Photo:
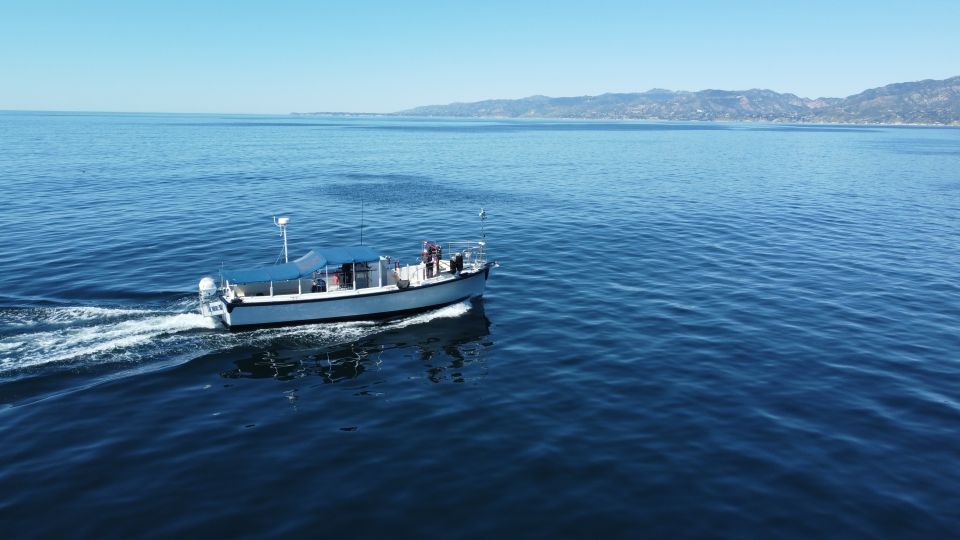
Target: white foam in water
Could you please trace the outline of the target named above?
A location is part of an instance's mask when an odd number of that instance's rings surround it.
[[[0,353],[11,351],[16,349],[23,345],[24,343],[20,341],[4,341],[0,343]]]
[[[125,315],[147,313],[153,315],[121,321],[89,325],[74,325],[54,330],[19,334],[0,340],[0,372],[34,367],[46,364],[82,359],[88,359],[108,361],[130,360],[138,358],[130,349],[150,342],[163,335],[205,328],[214,328],[214,321],[195,313],[162,314],[146,311],[123,310]],[[115,314],[107,311],[107,319],[112,318]],[[82,322],[90,320],[81,318],[72,322]],[[96,308],[77,308],[83,311]],[[85,312],[83,316],[92,312]]]
[[[387,326],[392,329],[404,328],[413,325],[426,323],[437,319],[458,317],[466,313],[470,310],[471,306],[470,302],[465,301],[435,310],[416,315],[397,321]]]
[[[414,325],[427,323],[436,319],[458,317],[469,311],[470,305],[467,301],[389,322],[385,324],[373,321],[359,321],[335,323],[320,323],[302,326],[285,327],[277,329],[266,329],[253,332],[251,341],[256,342],[274,339],[280,337],[300,337],[312,340],[320,339],[328,344],[334,344],[358,340],[371,335],[387,330],[399,329]]]
[[[99,319],[104,319],[126,317],[133,315],[150,314],[150,311],[139,309],[127,309],[92,307],[65,307],[63,308],[53,308],[49,310],[49,314],[46,320],[52,323],[65,323],[78,322]]]
[[[367,321],[328,323],[263,330],[238,334],[219,332],[201,338],[178,335],[192,330],[220,328],[215,320],[193,312],[174,312],[88,307],[62,308],[39,308],[26,310],[30,315],[16,315],[16,322],[23,321],[24,332],[0,339],[0,373],[59,363],[72,366],[140,360],[161,347],[165,353],[176,353],[180,345],[199,345],[198,349],[214,349],[266,342],[279,338],[304,338],[314,345],[319,341],[329,345],[355,341],[380,332],[426,323],[437,319],[458,317],[468,312],[471,306],[468,301],[386,323]],[[58,325],[62,327],[31,333],[28,328],[39,324]],[[178,311],[196,306],[190,302],[176,306]],[[6,317],[6,323],[12,322],[11,317]],[[124,317],[128,320],[115,320]]]
[[[128,316],[155,313],[147,310],[135,309],[92,307],[85,307],[78,306],[72,307],[38,308],[6,312],[0,318],[5,323],[11,326],[33,326],[41,324],[59,324],[80,322],[98,319],[120,318]]]

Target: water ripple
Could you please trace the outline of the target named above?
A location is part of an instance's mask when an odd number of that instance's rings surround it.
[[[535,536],[578,536],[739,537],[951,537],[960,526],[957,513],[960,402],[955,383],[960,372],[956,177],[960,131],[950,130],[661,123],[497,121],[175,115],[59,115],[0,113],[0,164],[7,210],[0,215],[0,430],[0,509],[13,536],[330,535],[483,536],[526,531]],[[223,265],[273,262],[279,249],[271,215],[291,214],[291,251],[358,241],[361,198],[364,204],[364,241],[405,260],[417,257],[421,240],[478,236],[477,207],[487,206],[486,240],[502,266],[492,273],[484,300],[394,321],[330,324],[230,334],[196,315],[195,281]]]

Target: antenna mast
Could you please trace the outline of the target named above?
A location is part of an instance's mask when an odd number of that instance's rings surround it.
[[[364,225],[363,219],[364,215],[363,200],[362,195],[360,199],[361,205],[361,212],[360,233],[360,245],[363,245],[363,223]]]
[[[289,217],[285,216],[278,218],[275,216],[273,217],[275,225],[280,228],[280,233],[283,239],[283,255],[285,263],[289,262],[288,257],[287,229],[287,225],[289,222]]]
[[[485,240],[484,224],[487,215],[484,209],[481,207],[479,214],[479,216],[481,223],[481,235]]]

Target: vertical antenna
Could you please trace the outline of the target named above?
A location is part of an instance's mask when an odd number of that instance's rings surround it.
[[[481,207],[479,214],[479,216],[481,223],[481,234],[482,238],[485,238],[484,225],[484,223],[486,219],[486,214],[485,210]]]
[[[363,245],[363,219],[364,215],[363,208],[363,198],[362,195],[360,199],[361,205],[361,213],[360,234],[360,245]]]
[[[289,262],[288,257],[287,234],[287,225],[289,221],[289,217],[283,216],[278,219],[275,215],[274,220],[276,226],[280,227],[280,233],[283,238],[283,255],[285,263]]]

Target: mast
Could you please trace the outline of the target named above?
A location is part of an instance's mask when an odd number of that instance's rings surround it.
[[[278,218],[274,215],[274,224],[280,228],[280,233],[283,239],[283,253],[284,263],[289,262],[288,257],[287,229],[289,221],[289,217],[285,216]]]

